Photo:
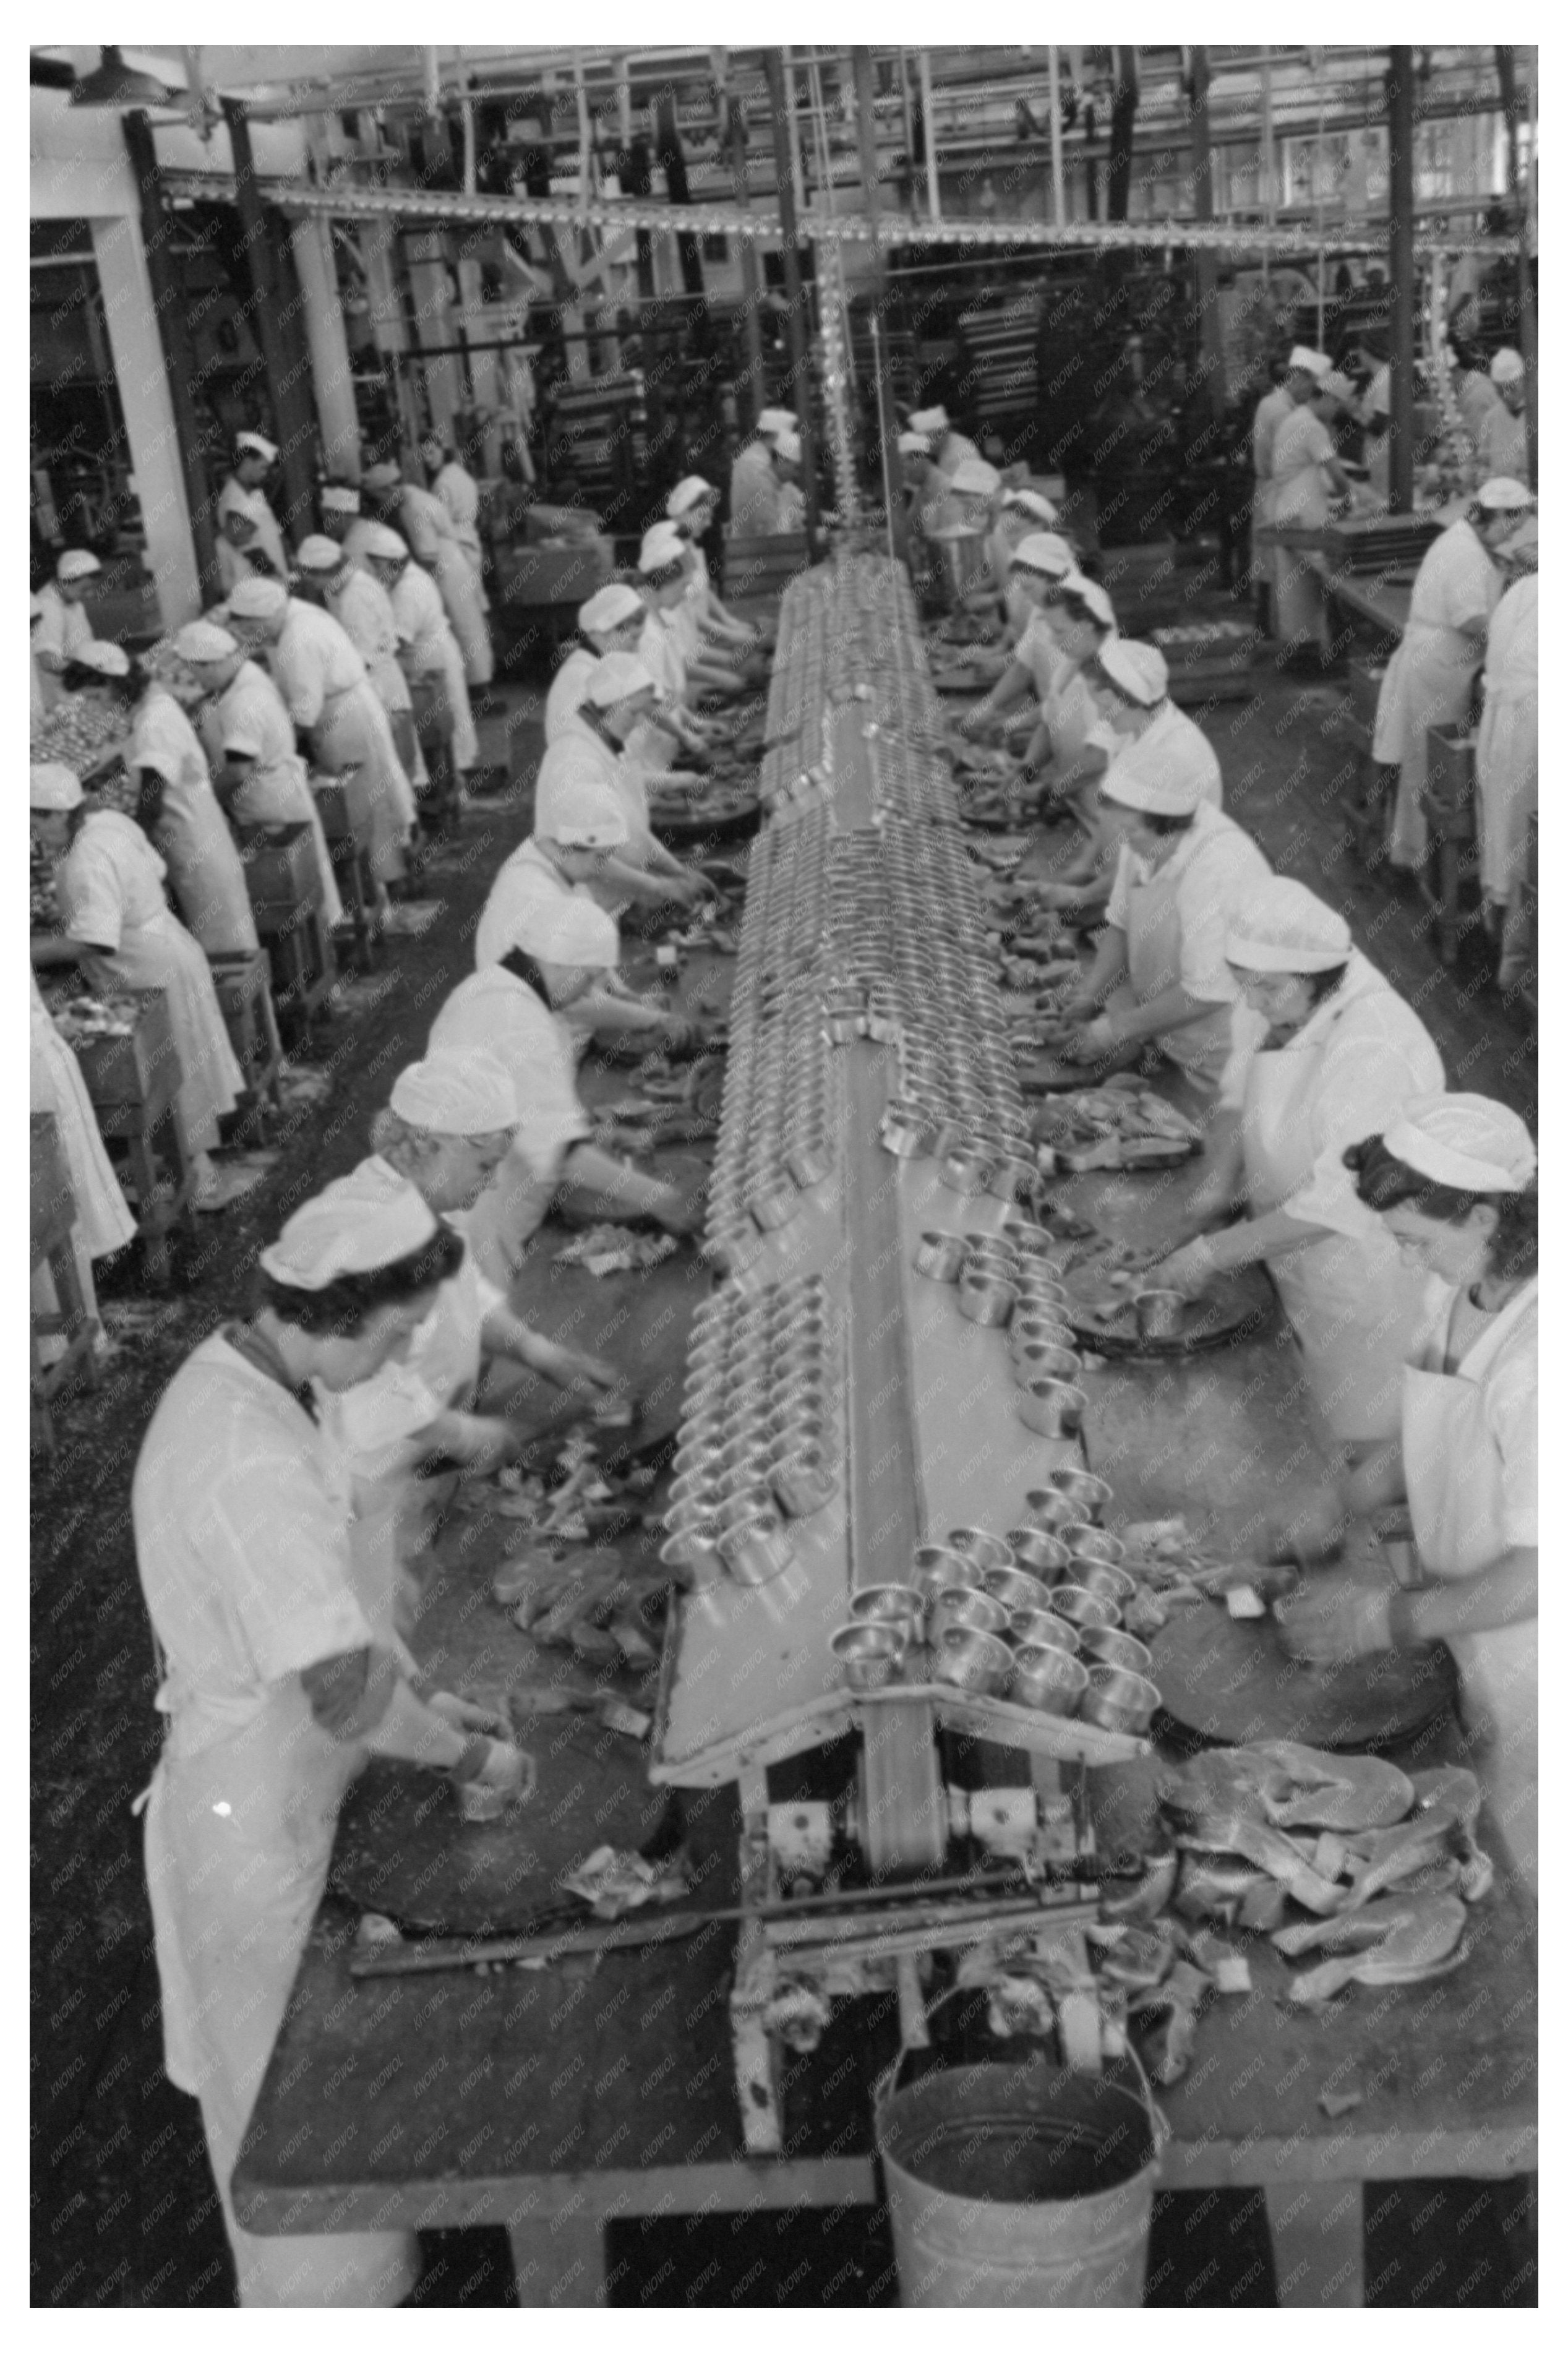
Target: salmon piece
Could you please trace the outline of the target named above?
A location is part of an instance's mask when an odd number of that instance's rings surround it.
[[[1339,1911],[1344,1890],[1321,1876],[1293,1841],[1273,1825],[1246,1813],[1215,1813],[1192,1824],[1177,1841],[1180,1845],[1209,1852],[1238,1856],[1283,1885],[1301,1908],[1321,1915]]]
[[[1416,1801],[1412,1781],[1395,1767],[1373,1756],[1339,1756],[1292,1742],[1255,1743],[1257,1753],[1273,1762],[1290,1788],[1283,1800],[1275,1795],[1272,1784],[1262,1792],[1268,1819],[1280,1828],[1309,1827],[1338,1833],[1389,1827],[1405,1820]]]
[[[1284,1950],[1283,1938],[1294,1939],[1289,1948],[1293,1954],[1311,1946],[1353,1938],[1359,1947],[1292,1978],[1287,1993],[1292,2002],[1304,2006],[1319,2006],[1352,1983],[1379,1986],[1418,1982],[1460,1966],[1468,1952],[1463,1941],[1467,1908],[1458,1895],[1443,1894],[1394,1901],[1358,1915],[1321,1924],[1318,1933],[1290,1929],[1279,1932],[1272,1941]]]

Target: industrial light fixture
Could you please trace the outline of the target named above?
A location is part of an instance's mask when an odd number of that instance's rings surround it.
[[[176,94],[153,76],[125,66],[120,47],[106,45],[101,47],[100,67],[74,82],[68,103],[74,106],[121,109],[171,106],[176,102]]]

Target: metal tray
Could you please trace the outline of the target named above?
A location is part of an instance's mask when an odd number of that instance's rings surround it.
[[[1073,1293],[1077,1272],[1068,1272],[1064,1284],[1068,1295],[1065,1316],[1077,1336],[1098,1354],[1110,1357],[1160,1359],[1187,1357],[1257,1338],[1278,1322],[1278,1301],[1271,1283],[1261,1267],[1248,1266],[1219,1278],[1203,1297],[1187,1304],[1181,1331],[1169,1338],[1144,1338],[1137,1332],[1130,1309],[1116,1321],[1106,1320]]]
[[[1286,1654],[1274,1619],[1234,1620],[1222,1604],[1177,1609],[1151,1641],[1151,1675],[1161,1690],[1163,1708],[1155,1728],[1177,1746],[1212,1744],[1234,1746],[1258,1739],[1285,1739],[1321,1748],[1363,1751],[1402,1746],[1427,1724],[1455,1708],[1458,1678],[1451,1654],[1443,1643],[1413,1651],[1391,1651],[1325,1670],[1304,1665]]]

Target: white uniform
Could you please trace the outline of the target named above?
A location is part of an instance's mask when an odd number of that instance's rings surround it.
[[[220,490],[217,509],[218,522],[231,511],[248,516],[254,524],[259,543],[274,566],[277,578],[286,580],[290,567],[289,556],[278,522],[263,491],[258,488],[245,490],[232,474]],[[220,549],[227,543],[220,537]]]
[[[1224,953],[1232,916],[1269,875],[1268,864],[1252,839],[1218,809],[1201,804],[1191,827],[1162,865],[1152,868],[1122,845],[1107,912],[1107,922],[1125,934],[1130,982],[1113,992],[1108,1006],[1113,1011],[1146,1003],[1174,984],[1213,1007],[1213,1011],[1158,1035],[1158,1049],[1202,1087],[1215,1087],[1232,1051],[1230,1010],[1240,996]]]
[[[945,434],[940,447],[933,454],[936,466],[951,479],[964,462],[978,459],[980,455],[977,446],[964,435],[950,427]]]
[[[621,861],[633,866],[644,865],[656,846],[650,827],[647,785],[640,764],[631,750],[615,750],[596,733],[580,711],[565,722],[554,743],[548,746],[539,772],[535,794],[535,828],[543,837],[553,838],[556,822],[566,814],[580,819],[600,818],[614,809],[625,818],[629,839],[615,853]],[[595,885],[588,885],[589,895],[618,921],[630,902]]]
[[[737,456],[731,472],[730,497],[730,528],[732,537],[740,540],[777,534],[784,527],[780,518],[780,486],[768,444],[759,438],[747,445]]]
[[[1428,1293],[1431,1312],[1426,1335],[1405,1375],[1402,1451],[1411,1518],[1421,1563],[1446,1584],[1475,1576],[1511,1548],[1538,1546],[1538,1284],[1532,1278],[1508,1303],[1450,1372],[1444,1366],[1456,1293],[1434,1282]],[[1479,1765],[1488,1797],[1517,1871],[1533,1895],[1538,1885],[1538,1624],[1533,1620],[1507,1628],[1446,1638],[1460,1666],[1465,1721],[1486,1743]]]
[[[1514,415],[1500,398],[1495,406],[1486,413],[1478,439],[1479,481],[1505,479],[1529,482],[1528,430],[1524,414]]]
[[[1273,575],[1273,551],[1259,540],[1258,533],[1273,520],[1273,448],[1275,437],[1283,420],[1294,412],[1298,405],[1282,385],[1265,394],[1254,414],[1252,431],[1252,459],[1255,481],[1252,508],[1252,542],[1250,577],[1255,586],[1271,582]]]
[[[135,708],[128,752],[129,765],[154,770],[164,781],[161,813],[153,833],[186,928],[208,955],[257,954],[259,943],[237,847],[212,786],[205,755],[196,732],[168,689],[154,682]]]
[[[156,1704],[169,1721],[146,1819],[146,1860],[162,1996],[166,2070],[172,2083],[197,2098],[246,2306],[395,2306],[418,2277],[416,2242],[409,2232],[258,2237],[237,2223],[230,2179],[326,1879],[339,1803],[365,1760],[363,1746],[334,1741],[314,1720],[300,1673],[321,1660],[369,1645],[373,1631],[353,1589],[346,1492],[335,1454],[291,1392],[237,1353],[220,1331],[199,1345],[170,1385],[149,1427],[137,1464],[131,1500],[141,1582],[165,1670]]]
[[[1223,807],[1223,784],[1219,762],[1206,735],[1173,701],[1167,700],[1144,732],[1124,743],[1107,769],[1107,777],[1151,782],[1163,776],[1176,763],[1184,774],[1195,768],[1202,773],[1202,803],[1217,810]]]
[[[1342,985],[1281,1047],[1265,1050],[1253,1043],[1258,1018],[1236,1008],[1233,1055],[1222,1077],[1220,1102],[1239,1115],[1251,1215],[1261,1217],[1280,1208],[1303,1224],[1330,1228],[1328,1238],[1268,1256],[1267,1264],[1302,1350],[1309,1383],[1336,1438],[1345,1441],[1388,1438],[1399,1428],[1402,1376],[1424,1314],[1425,1280],[1406,1269],[1384,1221],[1360,1201],[1342,1157],[1346,1148],[1382,1130],[1411,1095],[1441,1091],[1447,1082],[1437,1048],[1418,1018],[1365,957],[1352,950]]]
[[[416,562],[432,575],[458,645],[468,686],[487,686],[493,675],[493,653],[485,617],[486,601],[478,575],[460,544],[444,504],[432,492],[407,483],[402,492],[399,521]]]
[[[544,740],[547,747],[557,739],[567,719],[576,714],[585,696],[587,681],[601,657],[591,647],[574,647],[556,671],[548,691],[543,717]]]
[[[1409,621],[1380,689],[1373,751],[1378,762],[1401,767],[1389,852],[1394,864],[1421,868],[1427,853],[1427,827],[1421,797],[1426,780],[1428,727],[1461,722],[1468,714],[1475,676],[1484,659],[1480,628],[1489,622],[1501,593],[1501,581],[1490,554],[1467,519],[1450,524],[1425,554],[1415,582]]]
[[[686,702],[688,686],[687,661],[674,621],[674,613],[650,610],[638,640],[637,653],[671,706]]]
[[[479,495],[477,483],[466,469],[451,459],[443,467],[431,488],[447,514],[458,544],[470,565],[482,604],[487,610],[489,603],[483,588],[482,574],[483,550],[479,530]]]
[[[193,1152],[208,1152],[218,1144],[218,1118],[233,1109],[244,1086],[243,1076],[231,1048],[205,955],[168,908],[163,892],[163,861],[133,822],[117,811],[100,810],[89,814],[56,873],[57,892],[64,934],[82,946],[90,985],[101,995],[120,987],[163,990],[181,1079],[177,1101],[187,1145]]]
[[[296,728],[312,731],[318,764],[330,770],[358,765],[375,795],[374,834],[370,861],[377,879],[395,878],[403,872],[401,844],[417,814],[413,789],[395,751],[385,710],[371,688],[363,662],[341,625],[321,608],[291,599],[280,635],[268,649],[268,665]]]
[[[507,1158],[467,1218],[467,1239],[482,1274],[500,1288],[510,1284],[531,1237],[543,1220],[571,1145],[591,1135],[592,1126],[576,1094],[574,1049],[565,1026],[526,981],[493,964],[458,985],[433,1022],[426,1050],[431,1055],[484,1046],[498,1056],[511,1077],[523,1118]]]
[[[401,639],[391,597],[379,582],[356,565],[340,586],[328,592],[326,609],[338,621],[360,654],[371,683],[389,716],[409,712],[413,706],[408,683],[398,659]]]
[[[1033,609],[1015,652],[1015,659],[1029,671],[1041,709],[1065,683],[1073,668],[1057,638],[1044,611]]]
[[[475,940],[476,968],[481,970],[499,962],[517,944],[531,914],[575,898],[596,903],[585,884],[574,884],[563,876],[531,837],[507,859],[496,873],[479,919]]]
[[[1539,765],[1538,575],[1529,575],[1507,589],[1497,606],[1489,627],[1483,679],[1483,709],[1476,754],[1482,890],[1489,902],[1507,905],[1525,876],[1529,816],[1537,807]]]
[[[464,659],[436,580],[417,564],[411,562],[405,566],[391,594],[391,607],[397,632],[404,644],[407,677],[415,681],[441,681],[453,723],[451,760],[465,774],[478,764],[479,745],[471,712]]]
[[[122,1249],[137,1230],[103,1144],[77,1057],[57,1029],[29,965],[30,1113],[52,1114],[75,1208],[70,1241],[78,1277],[89,1316],[97,1316],[91,1261]],[[49,1268],[43,1264],[31,1275],[32,1305],[46,1315],[58,1313],[59,1303]],[[63,1352],[65,1341],[45,1339],[38,1344],[46,1364]]]
[[[1280,422],[1272,441],[1271,519],[1275,526],[1320,531],[1330,516],[1331,485],[1324,469],[1336,456],[1330,428],[1309,405],[1300,405]],[[1308,551],[1295,546],[1274,548],[1275,632],[1288,650],[1311,643],[1326,657],[1331,649],[1322,580],[1308,560]]]
[[[59,666],[75,659],[93,639],[94,630],[84,607],[68,602],[53,581],[45,583],[37,594],[44,609],[30,635],[31,650],[37,667],[45,707],[51,710],[59,701],[63,691],[57,671],[49,667],[49,658]]]
[[[312,830],[325,921],[334,927],[343,920],[343,911],[317,804],[309,786],[307,765],[296,749],[294,725],[271,678],[257,663],[247,660],[222,691],[203,706],[197,721],[211,759],[221,764],[230,750],[247,754],[254,763],[248,780],[231,803],[235,822],[248,826],[309,823]]]

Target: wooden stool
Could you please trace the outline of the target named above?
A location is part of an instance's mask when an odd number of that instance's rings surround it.
[[[272,998],[268,958],[259,951],[254,954],[222,954],[209,956],[215,987],[233,1050],[246,1078],[247,1104],[240,1115],[242,1125],[254,1120],[264,1134],[268,1115],[281,1110],[279,1079],[283,1055]]]
[[[240,833],[241,852],[258,933],[267,948],[271,964],[273,997],[279,1020],[288,1018],[308,1045],[312,1021],[336,985],[337,970],[330,931],[326,924],[312,828],[303,824],[253,829]]]
[[[1479,878],[1479,864],[1475,817],[1474,739],[1467,728],[1447,725],[1427,728],[1427,776],[1422,797],[1429,839],[1427,860],[1419,878],[1422,893],[1436,914],[1439,953],[1446,966],[1456,963],[1460,934],[1481,920],[1479,902],[1468,914],[1460,906],[1463,885]]]
[[[374,797],[358,767],[330,776],[316,776],[311,780],[334,873],[353,934],[355,962],[361,970],[373,969],[384,955],[384,924],[376,902],[371,866]]]
[[[47,1267],[59,1305],[54,1314],[30,1310],[30,1435],[53,1454],[56,1440],[48,1405],[80,1366],[89,1387],[98,1388],[99,1374],[95,1352],[95,1319],[89,1315],[80,1286],[72,1236],[78,1214],[53,1113],[30,1114],[30,1274]],[[56,1336],[66,1340],[65,1352],[53,1366],[44,1366],[40,1342]]]
[[[445,837],[457,830],[460,817],[460,783],[453,756],[455,719],[443,676],[411,681],[414,724],[428,776],[428,789],[423,797],[422,819],[434,838]]]
[[[184,1075],[175,1050],[163,990],[116,989],[116,996],[139,999],[140,1010],[129,1036],[85,1040],[75,1050],[104,1144],[123,1145],[136,1193],[138,1233],[148,1279],[162,1288],[171,1277],[169,1234],[177,1224],[195,1231],[191,1157],[177,1103]]]

